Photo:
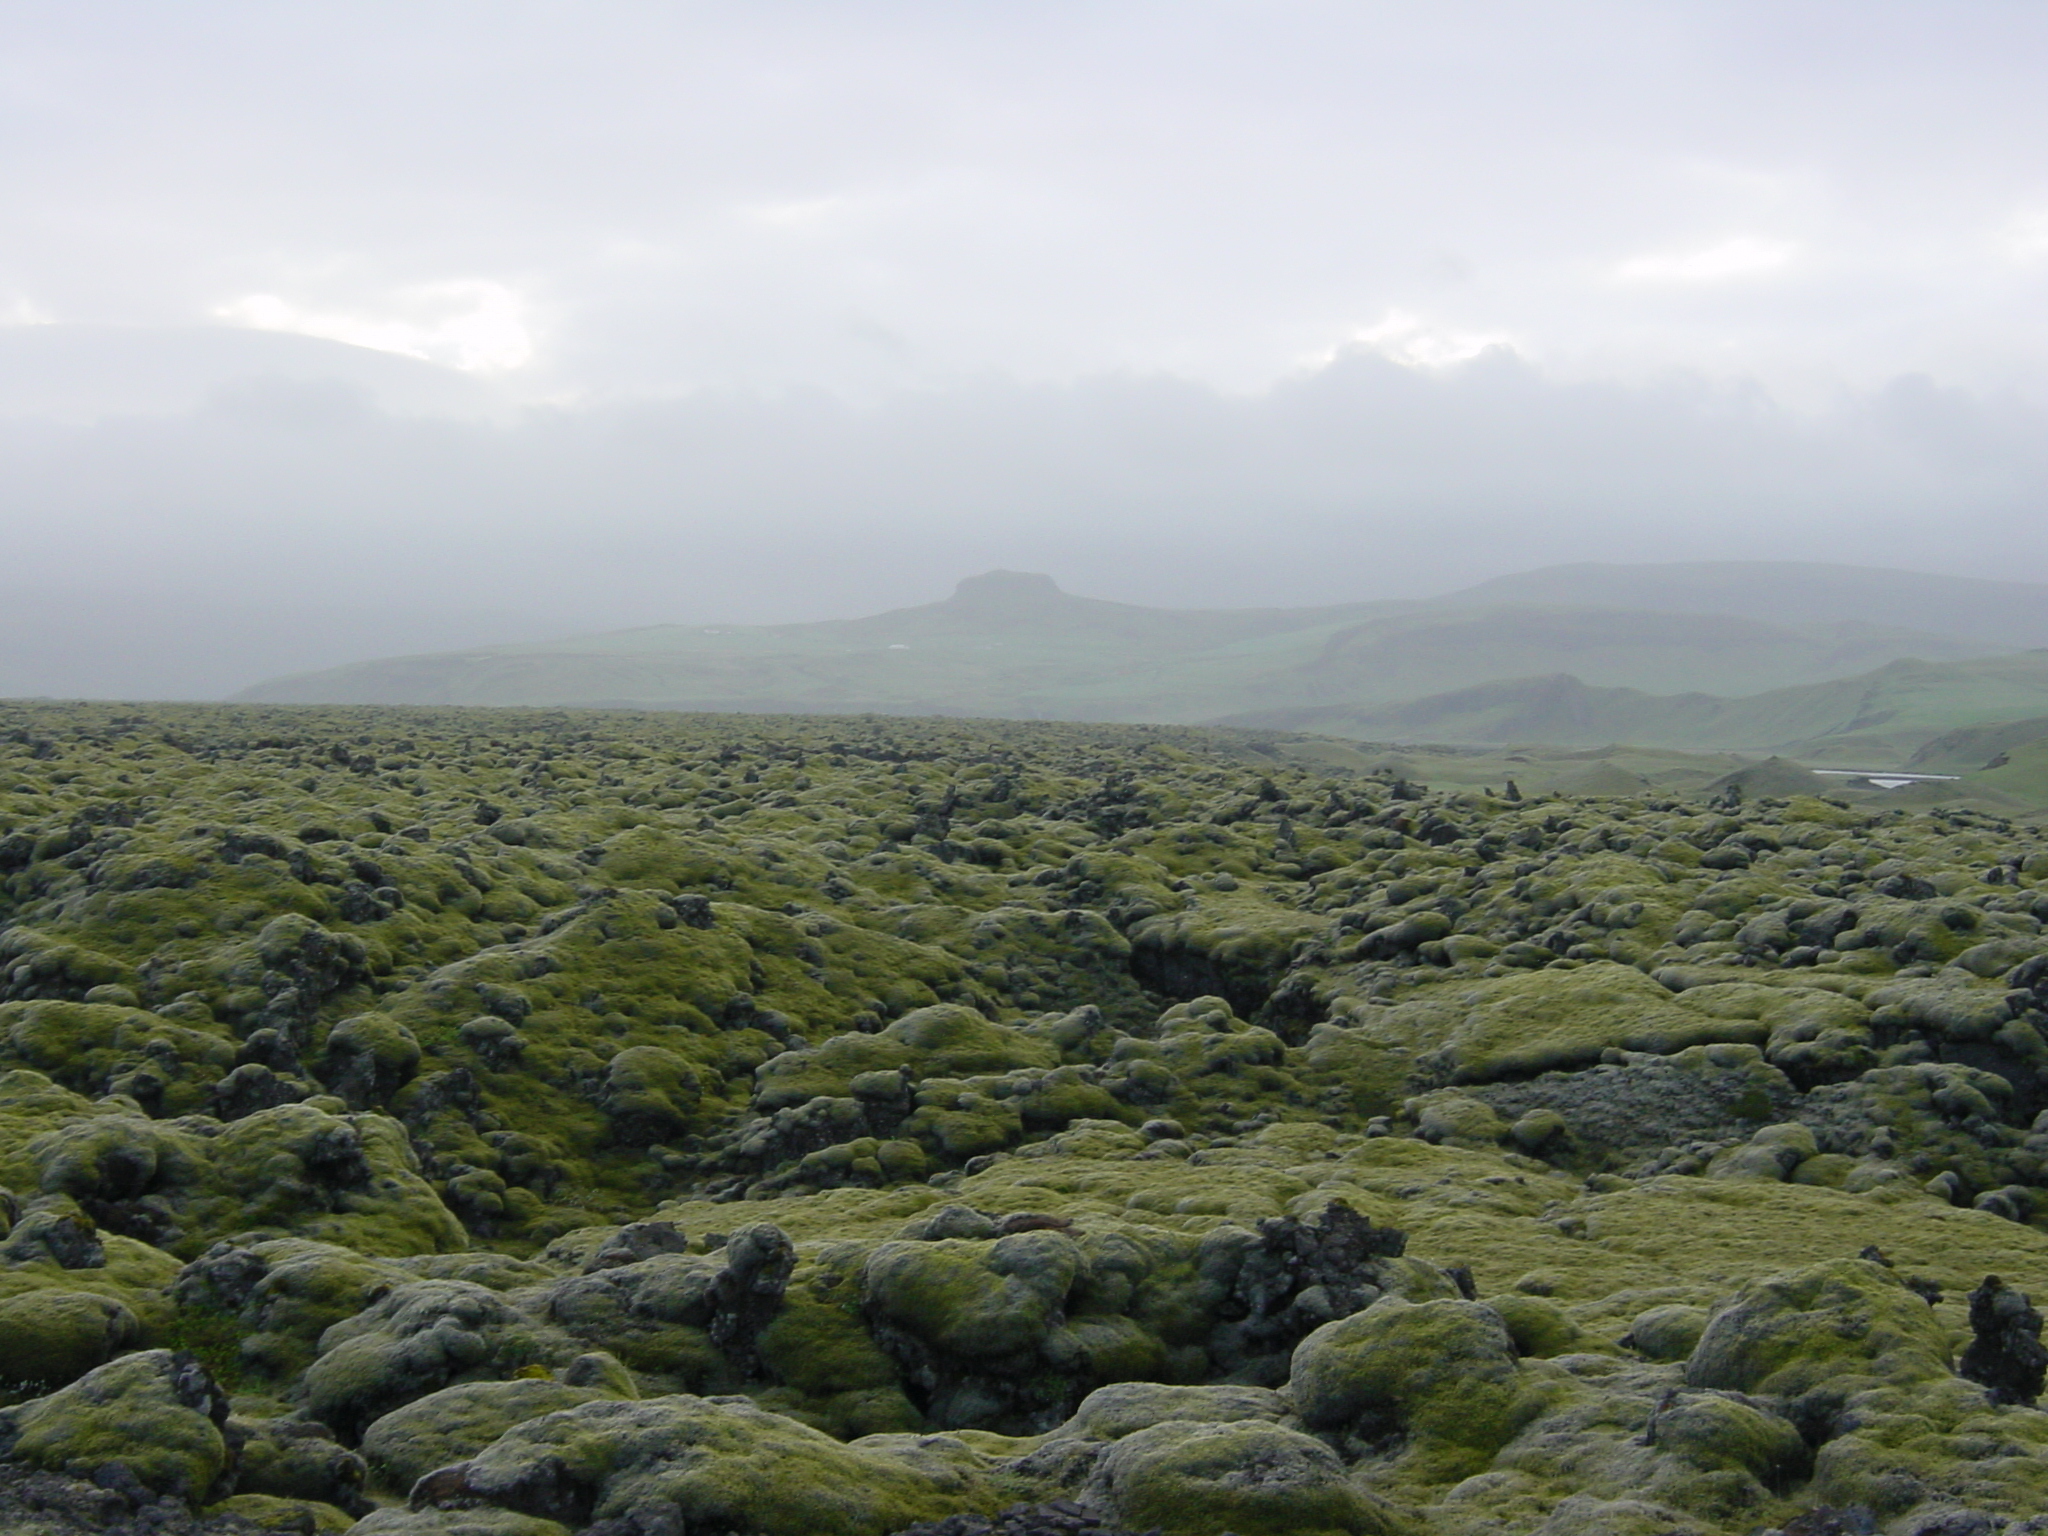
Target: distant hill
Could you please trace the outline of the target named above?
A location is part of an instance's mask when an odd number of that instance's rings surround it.
[[[859,619],[776,626],[666,625],[578,637],[547,645],[520,645],[374,661],[262,683],[236,696],[244,701],[336,703],[577,704],[802,712],[855,711],[1093,719],[1201,719],[1212,694],[1268,669],[1270,657],[1298,659],[1316,654],[1328,636],[1396,604],[1367,604],[1305,609],[1165,610],[1073,596],[1042,574],[996,571],[961,581],[948,600]],[[1179,676],[1197,659],[1210,659],[1215,678]],[[1173,702],[1177,685],[1191,695],[1183,708]]]
[[[2000,767],[2017,751],[2048,739],[2048,716],[1969,726],[1941,734],[1921,746],[1904,765],[1914,772],[1965,774]]]
[[[2048,649],[1938,664],[1905,658],[1855,676],[1779,689],[1740,699],[1703,694],[1655,695],[1635,689],[1594,687],[1571,674],[1501,680],[1390,705],[1275,708],[1231,716],[1230,724],[1320,732],[1359,739],[1498,744],[1522,741],[1569,745],[1625,741],[1645,746],[1790,752],[1823,765],[1886,766],[1906,758],[1936,738],[1976,744],[1977,740],[1962,729],[2048,713]],[[1950,747],[1943,764],[1972,758],[1976,745]],[[1997,732],[1981,737],[1991,750],[1967,763],[1979,769],[1996,751]],[[1965,771],[1928,765],[1914,757],[1916,771]]]
[[[1540,743],[1570,746],[1620,742],[1655,744],[1711,738],[1727,716],[1730,700],[1706,694],[1656,695],[1635,689],[1596,687],[1569,673],[1502,679],[1387,705],[1341,705],[1266,709],[1228,717],[1224,723],[1246,727],[1309,731],[1361,740],[1472,744]]]
[[[1629,609],[1514,605],[1456,608],[1437,604],[1364,621],[1334,634],[1293,676],[1264,679],[1260,695],[1360,702],[1392,701],[1535,672],[1567,673],[1596,687],[1744,695],[1860,673],[1904,656],[1951,661],[1985,654],[1983,647],[1937,634],[1842,621],[1798,627],[1727,615],[1688,613],[1663,614]]]
[[[1940,616],[1959,609],[1958,582],[2023,629],[2030,610],[2048,644],[2048,589],[1822,566],[1561,567],[1422,602],[1383,602],[1300,609],[1166,610],[1071,596],[1044,575],[998,571],[965,580],[948,600],[852,620],[773,626],[681,623],[529,644],[383,659],[266,681],[237,695],[249,702],[594,705],[796,712],[853,711],[1191,723],[1260,712],[1325,711],[1327,720],[1510,678],[1565,674],[1592,689],[1740,697],[1858,675],[1904,657],[1937,664],[1981,657],[2005,647],[1970,633],[1912,625],[1914,582],[1928,582],[1926,608]],[[1674,574],[1689,571],[1703,600],[1734,604],[1744,580],[1780,597],[1751,605],[1768,614],[1665,610],[1654,605],[1690,589]],[[1676,706],[1607,700],[1599,709],[1661,721]],[[1545,587],[1599,593],[1602,604],[1557,602]],[[1652,572],[1640,594],[1606,572]],[[1805,608],[1795,599],[1802,580],[1821,594]],[[1505,717],[1536,706],[1504,701],[1490,707]]]
[[[1429,602],[1434,606],[1521,604],[1623,608],[1663,614],[1718,614],[1783,625],[1855,623],[1932,632],[2002,651],[2048,646],[2048,586],[1811,562],[1728,561],[1655,564],[1580,563],[1555,566],[1498,578]]]

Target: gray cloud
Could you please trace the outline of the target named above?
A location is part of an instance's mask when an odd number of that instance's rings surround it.
[[[1425,595],[1516,569],[1562,561],[1756,557],[1832,560],[2012,577],[2048,553],[2036,513],[2048,484],[2041,416],[2024,405],[1906,379],[1824,414],[1786,412],[1757,393],[1681,381],[1650,387],[1556,382],[1504,351],[1443,371],[1416,370],[1362,350],[1249,397],[1170,377],[1109,376],[1052,386],[993,381],[855,405],[823,392],[741,393],[464,419],[391,413],[363,385],[260,377],[221,387],[198,409],[64,426],[16,421],[0,439],[0,497],[36,512],[11,530],[7,580],[16,624],[33,614],[37,643],[13,651],[7,691],[211,695],[287,670],[374,655],[675,620],[785,621],[861,613],[941,596],[959,575],[995,566],[1049,570],[1073,591],[1161,605],[1243,606]]]
[[[0,212],[0,309],[77,323],[192,324],[217,314],[371,338],[450,359],[532,358],[507,377],[528,398],[811,383],[870,393],[992,370],[1038,380],[1157,369],[1240,389],[1261,387],[1366,331],[1426,355],[1500,336],[1560,375],[1755,374],[1779,391],[1871,386],[1917,368],[1966,386],[2038,382],[2048,248],[2047,109],[2034,77],[2048,14],[2020,2],[1937,9],[1900,0],[1454,1],[1422,7],[1312,0],[1139,0],[976,7],[915,0],[569,5],[462,0],[278,7],[251,0],[109,4],[15,14],[0,89],[9,197]]]
[[[923,600],[990,565],[1048,569],[1078,591],[1157,603],[1296,603],[1427,592],[1550,560],[1750,555],[1843,559],[2022,577],[2041,571],[2043,326],[2048,323],[2048,104],[2032,77],[2048,28],[2039,6],[1755,0],[1452,0],[1425,8],[1322,0],[1052,0],[1043,4],[445,0],[339,6],[117,1],[13,14],[0,84],[0,484],[0,691],[218,694],[270,673],[378,654],[674,619],[796,620]]]

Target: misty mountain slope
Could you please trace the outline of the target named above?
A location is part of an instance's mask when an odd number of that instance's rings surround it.
[[[1105,645],[1132,648],[1147,654],[1175,655],[1265,641],[1309,630],[1344,625],[1383,612],[1413,605],[1386,602],[1290,609],[1173,610],[1081,597],[1063,591],[1049,575],[998,570],[961,580],[946,600],[854,619],[773,626],[670,625],[573,639],[556,649],[593,652],[720,654],[747,649],[769,652],[798,648],[825,653],[899,644],[954,642],[996,651],[1014,645],[1095,654]]]
[[[1961,728],[1932,738],[1913,754],[1906,766],[1914,771],[1967,774],[2004,766],[2001,760],[2048,738],[2048,717],[2035,717]]]
[[[1312,659],[1334,633],[1394,604],[1275,610],[1163,610],[1072,596],[1044,575],[997,571],[961,581],[952,598],[860,619],[783,626],[671,625],[576,637],[557,642],[387,659],[260,683],[237,698],[265,702],[533,704],[593,703],[758,710],[840,710],[1106,718],[1122,715],[1195,719],[1230,706],[1249,679]],[[1187,701],[1176,708],[1172,671],[1203,657],[1212,675],[1179,681]]]
[[[1525,740],[1565,745],[1626,741],[1647,746],[1792,751],[1811,757],[1867,758],[1871,767],[1901,760],[1944,732],[2048,713],[2048,650],[1940,663],[1904,658],[1857,676],[1779,689],[1744,699],[1703,694],[1655,695],[1637,689],[1596,687],[1568,674],[1501,680],[1390,705],[1277,708],[1231,716],[1230,724],[1320,732],[1359,739],[1498,744]]]
[[[1297,680],[1271,679],[1282,690],[1331,702],[1397,700],[1535,672],[1567,672],[1594,686],[1632,688],[1658,693],[1710,692],[1743,696],[1856,674],[1905,656],[1951,661],[1986,654],[1982,646],[1938,634],[1844,620],[1796,627],[1715,613],[1657,613],[1620,608],[1532,606],[1524,603],[1446,612],[1438,605],[1370,619],[1335,635]]]
[[[1165,610],[1074,596],[1042,576],[997,571],[963,581],[950,599],[859,619],[775,626],[671,625],[464,651],[391,658],[269,680],[237,695],[244,702],[598,705],[779,711],[840,710],[1190,723],[1253,710],[1376,706],[1530,674],[1567,673],[1595,686],[1738,696],[1860,673],[1905,655],[1946,661],[1983,654],[1981,642],[1850,619],[1795,626],[1735,616],[1512,604],[1380,603],[1297,609]]]
[[[1566,746],[1619,742],[1654,744],[1710,739],[1727,714],[1730,700],[1702,693],[1662,696],[1630,688],[1598,688],[1567,672],[1542,676],[1501,679],[1386,705],[1339,705],[1266,709],[1228,717],[1224,723],[1246,727],[1313,731],[1360,740],[1489,744],[1537,742]]]
[[[1976,770],[1965,774],[1960,782],[1962,786],[1975,793],[1990,791],[2011,797],[2015,802],[2037,806],[2048,804],[2048,735],[2040,735],[2001,751]],[[2036,721],[2037,728],[2044,724]]]
[[[1624,608],[1666,614],[1719,614],[1784,625],[1864,623],[1929,631],[2003,650],[2048,646],[2048,586],[1813,562],[1765,561],[1695,562],[1655,564],[1573,563],[1512,574],[1428,601],[1434,606],[1467,607],[1494,604],[1540,604]]]
[[[1734,701],[1736,715],[1748,724],[1750,741],[1766,738],[1811,760],[1860,754],[1872,761],[1901,761],[1933,736],[1961,727],[2048,713],[2048,649],[1937,664],[1908,657],[1864,675],[1803,689],[1779,690],[1756,699]]]

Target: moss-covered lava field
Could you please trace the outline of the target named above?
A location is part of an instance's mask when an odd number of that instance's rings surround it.
[[[2033,1296],[2048,1291],[2048,840],[1981,811],[1888,809],[1872,798],[1440,791],[1340,766],[1299,738],[1164,727],[549,711],[3,704],[0,727],[0,1529],[355,1532],[363,1536],[819,1536],[1158,1531],[1170,1536],[1989,1533],[2048,1530],[2048,1439]]]

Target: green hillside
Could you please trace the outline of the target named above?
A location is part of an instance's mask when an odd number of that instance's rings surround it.
[[[1851,619],[1783,622],[1722,614],[1658,614],[1618,605],[1597,608],[1448,600],[1296,609],[1164,610],[1070,596],[1043,575],[994,572],[967,580],[945,601],[854,620],[785,626],[667,625],[525,645],[386,659],[261,683],[238,696],[247,702],[594,705],[799,712],[853,711],[1191,723],[1257,710],[1386,704],[1536,672],[1568,673],[1596,687],[1743,695],[1856,674],[1904,656],[1955,661],[1985,654],[1981,641]]]
[[[1905,658],[1856,676],[1733,699],[1702,694],[1656,695],[1633,689],[1593,687],[1575,676],[1555,675],[1498,681],[1387,706],[1334,706],[1270,709],[1232,717],[1233,724],[1320,732],[1359,739],[1478,743],[1537,741],[1564,745],[1628,741],[1666,747],[1786,751],[1813,761],[1871,768],[1897,764],[1943,733],[2048,712],[2048,650],[1938,663]],[[1958,771],[1981,766],[1997,749],[1980,754],[1967,750],[1960,765],[1936,765],[1913,758],[1914,771]]]
[[[1911,771],[1935,773],[1970,773],[2002,766],[2001,759],[2048,736],[2048,717],[2036,717],[1966,727],[1942,734],[1923,745],[1905,765]]]
[[[853,620],[779,626],[667,625],[577,637],[546,645],[522,645],[381,660],[259,684],[238,697],[253,702],[494,704],[626,704],[656,707],[1083,717],[1200,718],[1208,689],[1239,687],[1251,675],[1313,657],[1329,636],[1395,604],[1287,610],[1162,610],[1072,596],[1041,575],[999,571],[964,580],[946,601]],[[1161,674],[1198,658],[1197,675],[1182,682],[1197,698],[1173,708],[1174,680]]]
[[[2011,797],[2013,801],[2033,805],[2048,804],[2048,740],[2038,737],[1999,754],[1984,767],[1964,777],[1963,782],[1973,790],[1992,790]]]
[[[1463,606],[1498,603],[1625,608],[1668,614],[1717,614],[1775,623],[1868,623],[1924,629],[2007,651],[2048,645],[2048,591],[2039,585],[1811,562],[1699,561],[1656,564],[1578,563],[1548,567],[1495,579],[1435,602]]]
[[[1436,607],[1374,618],[1334,634],[1313,661],[1289,675],[1271,679],[1281,693],[1333,701],[1391,701],[1541,672],[1567,673],[1597,687],[1638,689],[1661,694],[1700,691],[1740,696],[1852,675],[1905,656],[1954,661],[1984,653],[1979,646],[1928,633],[1849,622],[1795,626],[1732,616],[1698,613],[1662,614],[1612,607],[1501,605],[1448,610]]]
[[[1666,742],[1711,739],[1732,701],[1706,694],[1654,695],[1637,689],[1596,687],[1567,672],[1547,676],[1507,678],[1388,705],[1339,705],[1268,709],[1230,718],[1229,724],[1313,731],[1356,739],[1461,743],[1539,742],[1568,745],[1620,741]]]

